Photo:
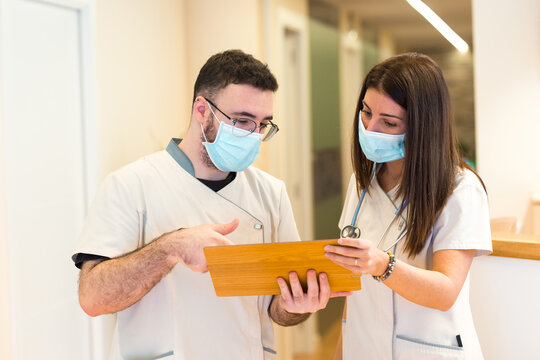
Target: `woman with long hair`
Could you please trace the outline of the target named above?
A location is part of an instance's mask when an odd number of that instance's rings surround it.
[[[486,190],[481,179],[461,158],[457,150],[451,105],[447,86],[439,66],[430,58],[422,54],[410,53],[392,57],[376,65],[366,76],[360,94],[355,115],[352,154],[354,173],[351,179],[340,222],[341,236],[338,246],[326,246],[326,254],[332,261],[362,276],[362,289],[348,297],[342,335],[342,355],[338,348],[338,359],[483,359],[473,323],[469,305],[469,271],[474,257],[490,253],[492,249]]]

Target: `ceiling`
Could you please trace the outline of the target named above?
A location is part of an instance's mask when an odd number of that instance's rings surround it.
[[[363,23],[372,28],[388,31],[395,40],[398,50],[414,51],[437,50],[450,50],[454,47],[422,16],[411,7],[406,0],[318,0],[347,9],[361,17]],[[422,0],[446,22],[472,49],[472,9],[471,0]]]

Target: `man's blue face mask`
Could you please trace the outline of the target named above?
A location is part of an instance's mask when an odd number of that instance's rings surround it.
[[[382,163],[394,161],[403,158],[405,154],[404,143],[405,134],[393,135],[375,132],[366,130],[362,121],[360,112],[358,115],[358,124],[359,142],[366,158],[376,163]]]
[[[201,124],[202,133],[206,141],[203,143],[212,162],[220,170],[226,172],[236,172],[243,171],[253,163],[259,154],[261,141],[261,134],[254,132],[251,133],[248,131],[236,128],[219,120],[216,116],[211,106],[210,109],[214,117],[220,124],[214,142],[209,144]]]

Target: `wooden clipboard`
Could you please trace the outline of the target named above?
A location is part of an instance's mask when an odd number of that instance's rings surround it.
[[[312,268],[319,273],[323,272],[327,274],[332,291],[352,291],[361,289],[360,276],[334,263],[325,257],[324,246],[329,244],[337,245],[337,240],[317,240],[313,241],[292,242],[265,244],[256,244],[206,247],[204,251],[210,273],[217,296],[235,296],[272,295],[281,293],[277,281],[278,276],[288,281],[288,274],[292,271],[296,271],[305,290],[307,289],[306,282],[307,271]]]

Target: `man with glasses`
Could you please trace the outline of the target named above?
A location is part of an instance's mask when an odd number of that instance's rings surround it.
[[[238,50],[231,50],[212,56],[202,68],[195,84],[190,126],[184,139],[172,139],[166,150],[145,157],[118,170],[106,178],[90,210],[74,260],[81,269],[79,295],[81,306],[90,316],[117,313],[116,333],[110,359],[271,359],[275,357],[271,319],[283,326],[293,325],[305,320],[309,314],[325,307],[331,295],[327,278],[323,273],[317,277],[313,270],[308,273],[308,291],[304,294],[295,272],[290,275],[290,289],[283,279],[278,280],[282,295],[219,298],[215,294],[203,251],[206,246],[287,241],[298,241],[299,237],[284,184],[270,175],[250,166],[257,157],[262,142],[270,140],[279,130],[273,122],[273,98],[278,84],[265,64]]]

